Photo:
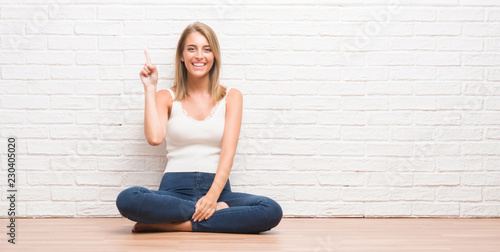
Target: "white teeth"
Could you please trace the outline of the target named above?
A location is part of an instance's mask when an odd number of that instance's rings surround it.
[[[203,66],[206,64],[201,63],[195,64],[193,63],[194,66]]]

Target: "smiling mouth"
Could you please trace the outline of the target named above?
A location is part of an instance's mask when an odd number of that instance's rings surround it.
[[[193,63],[191,64],[195,67],[202,67],[206,66],[206,63]]]

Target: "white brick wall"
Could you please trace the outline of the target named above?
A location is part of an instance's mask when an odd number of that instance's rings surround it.
[[[216,31],[222,46],[223,62],[223,84],[238,88],[244,95],[244,112],[242,130],[231,176],[233,190],[269,196],[280,202],[286,216],[337,217],[500,217],[500,28],[500,2],[496,0],[384,0],[362,1],[341,0],[295,1],[262,0],[174,1],[105,0],[88,2],[83,0],[19,0],[0,2],[0,136],[1,184],[5,185],[7,170],[7,137],[17,138],[17,216],[119,216],[114,202],[120,190],[137,185],[157,190],[166,162],[165,144],[149,147],[143,136],[143,90],[138,74],[144,62],[143,50],[147,49],[160,70],[159,89],[171,87],[173,76],[173,58],[178,37],[185,26],[196,20],[207,23]],[[6,187],[2,185],[0,217],[6,217]]]

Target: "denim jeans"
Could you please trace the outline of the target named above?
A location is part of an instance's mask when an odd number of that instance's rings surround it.
[[[217,202],[223,201],[228,204],[229,208],[217,210],[208,220],[193,222],[191,218],[194,213],[197,201],[207,193],[210,188],[215,177],[215,173],[191,172],[166,172],[163,177],[158,191],[137,186],[123,190],[117,197],[116,204],[119,211],[123,216],[133,221],[148,224],[171,222],[191,221],[193,231],[204,232],[243,233],[257,233],[269,230],[278,225],[282,217],[282,209],[277,202],[267,197],[231,191],[229,178]]]

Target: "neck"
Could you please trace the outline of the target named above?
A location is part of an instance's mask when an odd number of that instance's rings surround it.
[[[188,93],[191,95],[195,95],[202,94],[200,95],[206,94],[210,94],[209,85],[209,74],[206,75],[202,77],[198,77],[188,76],[187,81],[187,85]]]

